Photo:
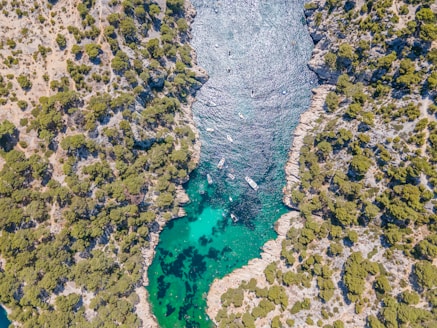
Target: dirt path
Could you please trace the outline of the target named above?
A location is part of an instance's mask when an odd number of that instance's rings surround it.
[[[104,26],[102,25],[103,19],[103,11],[102,0],[98,0],[96,4],[96,10],[98,11],[99,15],[99,24],[100,34],[97,40],[97,43],[100,44],[102,43],[102,38],[104,34]]]

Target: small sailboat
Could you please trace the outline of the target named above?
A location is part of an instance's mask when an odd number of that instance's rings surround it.
[[[225,162],[225,158],[221,158],[221,159],[217,165],[218,170],[219,169],[222,169]]]
[[[236,221],[237,223],[239,219],[232,213],[231,212],[230,216],[232,220],[235,224]]]
[[[213,132],[216,131],[212,128],[206,128],[206,131],[209,132]]]
[[[238,114],[241,119],[244,119],[244,117],[240,111]]]
[[[254,180],[247,176],[246,175],[245,180],[250,186],[251,187],[252,187],[256,192],[259,188],[257,184]]]
[[[230,195],[229,197],[229,201],[232,202],[233,202],[233,199]]]
[[[207,180],[209,185],[210,185],[214,182],[213,181],[211,177],[210,174],[207,174]]]
[[[235,177],[232,173],[228,173],[227,176],[228,177],[232,180],[236,179],[235,178]]]
[[[232,138],[228,133],[226,137],[229,142],[233,142],[233,139]]]

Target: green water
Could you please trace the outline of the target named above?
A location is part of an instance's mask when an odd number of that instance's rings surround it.
[[[170,222],[161,235],[162,241],[158,246],[155,260],[149,270],[149,276],[154,278],[150,285],[149,292],[157,297],[157,303],[153,303],[154,314],[159,318],[161,327],[209,327],[209,322],[205,315],[205,307],[206,293],[212,280],[216,277],[221,277],[228,273],[234,268],[241,267],[251,258],[259,256],[261,242],[276,237],[272,225],[276,218],[285,213],[286,209],[280,205],[280,201],[267,194],[259,194],[259,198],[264,200],[266,204],[257,204],[257,220],[249,220],[240,212],[236,208],[243,205],[245,199],[251,196],[233,194],[233,203],[229,204],[230,208],[234,207],[240,221],[235,224],[229,217],[230,210],[226,206],[226,202],[223,195],[214,186],[208,186],[205,178],[194,173],[187,187],[191,202],[186,208],[188,217]],[[223,199],[223,206],[210,206],[219,199]],[[206,193],[199,193],[199,184]],[[255,193],[247,189],[248,194]],[[276,203],[276,207],[268,206]]]
[[[260,256],[260,248],[266,241],[275,237],[274,222],[287,210],[282,203],[282,189],[285,184],[284,167],[292,140],[291,135],[300,115],[309,105],[311,89],[314,85],[314,77],[306,67],[312,48],[312,43],[302,22],[303,1],[263,0],[217,1],[193,0],[197,13],[193,28],[193,45],[196,50],[199,64],[208,71],[210,78],[197,95],[197,101],[193,107],[196,124],[199,128],[202,145],[201,160],[198,168],[191,174],[189,183],[185,187],[191,201],[185,208],[187,217],[169,222],[162,232],[154,260],[148,271],[150,283],[147,287],[153,311],[161,327],[212,327],[211,322],[205,313],[206,297],[210,285],[215,278],[219,278],[244,265],[251,259]],[[260,185],[258,192],[252,190],[245,180],[244,176],[249,176]],[[217,164],[223,156],[226,160],[223,169],[218,169]],[[213,184],[208,184],[206,174],[212,176]],[[231,213],[238,217],[238,222],[232,222]],[[230,179],[229,174],[234,174],[235,180]]]

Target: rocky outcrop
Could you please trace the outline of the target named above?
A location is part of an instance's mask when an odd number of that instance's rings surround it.
[[[286,205],[294,209],[294,207],[291,203],[289,198],[287,195],[291,190],[294,184],[299,183],[299,166],[300,150],[303,144],[304,137],[318,125],[317,121],[321,114],[325,112],[324,108],[326,96],[334,87],[334,86],[327,84],[318,87],[312,90],[313,94],[310,108],[300,116],[299,123],[295,129],[293,135],[293,143],[289,153],[290,155],[285,168],[287,182],[284,191],[284,196],[283,200]]]
[[[283,215],[275,224],[275,229],[279,236],[275,240],[271,240],[264,244],[262,248],[261,258],[253,259],[245,266],[234,271],[230,274],[221,279],[214,279],[207,297],[207,314],[213,321],[218,312],[222,307],[221,302],[221,295],[225,293],[229,288],[238,288],[244,280],[247,282],[252,278],[256,279],[259,287],[263,288],[263,281],[265,281],[264,271],[266,266],[280,258],[280,254],[282,249],[282,241],[286,239],[286,234],[290,227],[291,220],[297,219],[299,214],[296,212],[290,212]]]
[[[314,72],[315,72],[321,82],[322,81],[324,83],[335,84],[340,74],[338,71],[332,71],[329,67],[325,62],[325,56],[328,52],[328,48],[330,41],[323,36],[323,37],[317,34],[312,34],[313,40],[319,40],[319,41],[313,50],[311,59],[308,63],[308,67]]]
[[[167,76],[166,72],[165,72],[161,70],[151,70],[150,73],[149,83],[148,83],[151,88],[154,88],[159,89],[163,88],[165,80],[166,80]]]

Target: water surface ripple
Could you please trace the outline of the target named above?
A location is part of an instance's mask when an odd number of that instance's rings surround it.
[[[282,188],[285,184],[284,169],[293,130],[300,114],[309,106],[311,91],[316,79],[306,66],[312,47],[312,42],[303,23],[303,1],[268,0],[192,0],[198,14],[192,26],[193,37],[192,44],[196,50],[199,64],[207,70],[210,78],[200,91],[193,109],[202,142],[201,161],[186,187],[192,203],[186,207],[187,216],[169,223],[162,233],[155,258],[149,270],[150,284],[148,288],[152,307],[161,327],[211,327],[210,321],[205,314],[206,294],[212,281],[247,263],[251,258],[259,257],[260,247],[269,239],[274,238],[273,224],[286,210],[282,203]],[[251,189],[243,178],[249,176],[260,185],[257,192]],[[221,158],[226,159],[223,169],[218,169],[217,165]],[[230,217],[231,212],[239,220],[235,224]],[[213,184],[208,184],[206,174],[211,176]],[[228,174],[235,176],[233,181]]]

